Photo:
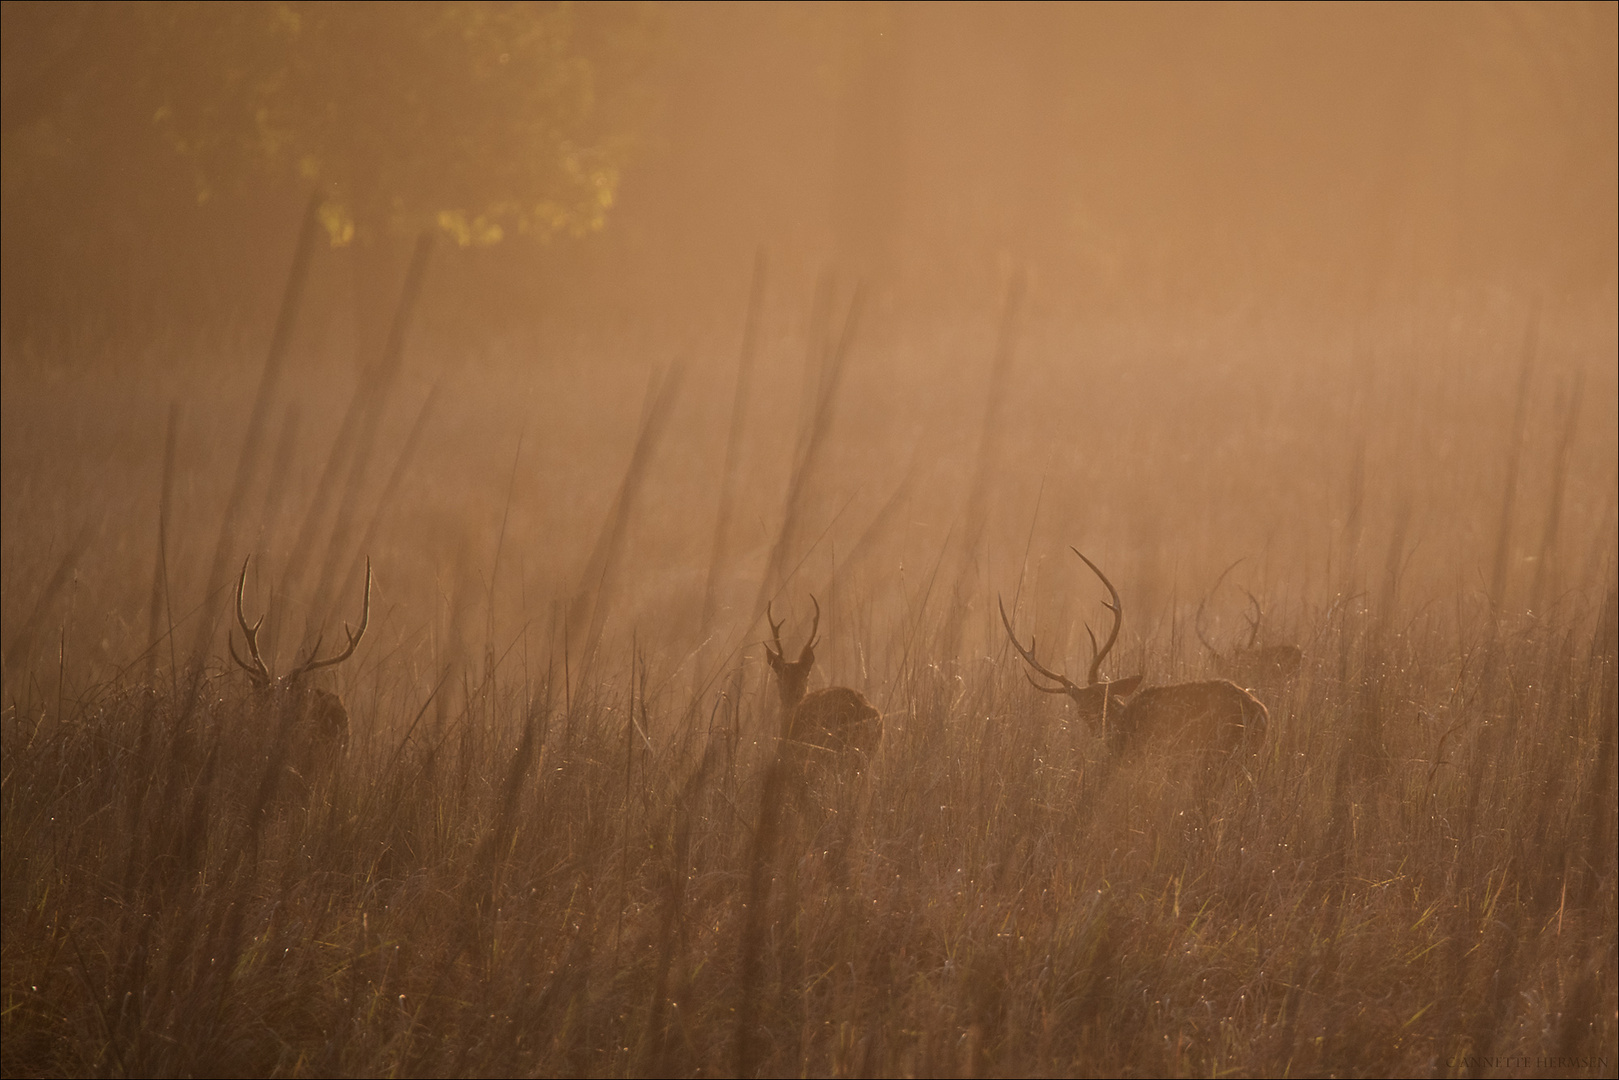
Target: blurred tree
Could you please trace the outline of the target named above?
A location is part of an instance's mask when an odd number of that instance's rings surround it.
[[[329,233],[338,244],[370,229],[414,230],[436,222],[464,245],[494,243],[511,234],[583,233],[600,229],[613,202],[628,138],[602,106],[596,69],[645,31],[642,8],[605,8],[585,19],[571,4],[387,3],[154,4],[143,7],[157,48],[157,124],[174,148],[194,164],[199,201],[264,166],[328,186],[334,196],[324,216]]]
[[[582,236],[604,228],[640,114],[638,76],[656,32],[656,9],[646,4],[490,3],[251,3],[9,4],[5,4],[5,160],[8,230],[17,210],[49,234],[69,235],[78,227],[60,190],[98,188],[125,202],[123,220],[156,229],[174,218],[155,207],[128,212],[155,187],[189,186],[202,211],[315,184],[329,195],[321,216],[334,246],[354,242],[360,341],[369,349],[380,345],[376,311],[398,287],[387,267],[401,255],[392,240],[438,226],[464,246],[486,246],[514,237]]]
[[[332,194],[321,215],[334,246],[356,241],[357,329],[362,349],[379,347],[389,296],[396,288],[389,264],[397,254],[389,239],[437,225],[463,246],[488,246],[515,234],[544,240],[558,233],[581,235],[602,229],[613,205],[629,143],[630,116],[599,91],[603,74],[612,79],[637,60],[648,37],[651,10],[643,6],[465,2],[361,4],[297,3],[144,5],[158,74],[155,122],[174,149],[193,165],[199,202],[266,169],[323,186]]]

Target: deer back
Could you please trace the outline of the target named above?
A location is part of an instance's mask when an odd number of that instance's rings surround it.
[[[815,658],[814,652],[820,612],[814,596],[815,622],[797,661],[786,660],[779,633],[782,623],[775,621],[769,604],[766,613],[775,647],[766,644],[766,658],[777,678],[782,714],[782,734],[786,739],[838,752],[849,750],[872,751],[881,737],[881,715],[860,692],[848,687],[835,686],[811,692],[806,689]]]
[[[880,713],[860,692],[847,687],[834,686],[812,692],[801,700],[788,719],[787,738],[836,751],[856,750],[868,753],[874,749],[881,737]]]
[[[1302,663],[1302,651],[1294,645],[1274,645],[1255,648],[1235,648],[1228,656],[1220,657],[1218,665],[1227,677],[1245,686],[1274,687],[1286,683],[1295,677]]]
[[[1111,750],[1128,756],[1137,753],[1149,742],[1158,741],[1174,750],[1225,755],[1258,745],[1268,725],[1268,710],[1258,699],[1232,682],[1223,679],[1152,687],[1139,692],[1121,709],[1107,731]]]

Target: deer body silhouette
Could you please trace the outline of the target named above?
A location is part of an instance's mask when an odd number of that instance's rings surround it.
[[[1301,648],[1291,644],[1260,645],[1264,611],[1257,597],[1246,591],[1253,613],[1245,616],[1250,628],[1247,643],[1223,652],[1211,642],[1204,629],[1205,606],[1227,576],[1243,560],[1238,560],[1221,573],[1209,595],[1200,601],[1194,621],[1196,635],[1212,658],[1216,667],[1222,675],[1246,687],[1256,687],[1268,692],[1285,689],[1299,672],[1303,658]]]
[[[1099,647],[1088,627],[1094,655],[1084,687],[1038,662],[1033,638],[1027,650],[1020,644],[1002,603],[1000,610],[1006,633],[1014,648],[1033,671],[1056,685],[1043,685],[1029,676],[1030,683],[1043,692],[1068,694],[1091,729],[1103,731],[1110,753],[1131,757],[1151,741],[1160,740],[1178,749],[1226,757],[1243,747],[1256,748],[1268,724],[1268,710],[1257,698],[1233,683],[1223,679],[1168,685],[1141,689],[1142,674],[1112,681],[1100,678],[1100,666],[1116,642],[1122,621],[1122,603],[1116,590],[1099,568],[1076,549],[1072,549],[1103,582],[1112,600],[1103,604],[1113,615],[1113,628],[1105,644]]]
[[[235,649],[233,637],[227,640],[231,657],[247,674],[264,710],[263,717],[274,733],[271,753],[290,777],[307,790],[316,774],[326,769],[346,751],[349,735],[349,715],[339,695],[307,684],[306,677],[318,669],[335,666],[352,657],[368,626],[372,577],[370,562],[367,558],[364,607],[357,631],[346,626],[347,648],[329,658],[318,659],[321,643],[318,637],[306,660],[285,676],[277,678],[260,654],[258,635],[264,616],[250,626],[245,617],[243,601],[248,565],[245,560],[236,593],[236,616],[244,638],[248,659],[244,660]],[[265,785],[280,785],[279,769],[266,774]]]
[[[775,621],[767,604],[767,620],[770,624],[774,646],[766,645],[766,658],[777,677],[782,713],[782,736],[787,739],[837,752],[854,751],[870,753],[881,739],[881,714],[860,692],[848,687],[836,686],[808,692],[808,679],[815,660],[814,651],[820,613],[818,603],[812,596],[815,607],[815,619],[810,636],[796,661],[786,660],[779,633],[782,623]]]

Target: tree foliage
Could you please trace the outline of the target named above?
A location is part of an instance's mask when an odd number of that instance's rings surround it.
[[[629,142],[629,110],[603,91],[603,83],[636,62],[651,25],[645,8],[473,2],[390,4],[152,4],[141,11],[154,48],[154,122],[172,147],[193,165],[199,200],[266,169],[325,186],[333,194],[322,215],[334,242],[346,242],[359,229],[409,230],[435,222],[464,244],[490,244],[512,235],[581,234],[601,229],[613,204]]]

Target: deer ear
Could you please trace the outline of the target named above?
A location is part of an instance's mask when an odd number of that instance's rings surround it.
[[[782,656],[766,645],[765,649],[767,661],[772,669],[779,675],[782,669],[784,661]]]
[[[806,669],[813,665],[815,657],[812,644],[806,643],[800,655],[797,665]]]
[[[1137,675],[1128,678],[1112,681],[1107,684],[1109,697],[1124,697],[1133,694],[1138,688],[1143,680],[1144,675]]]

